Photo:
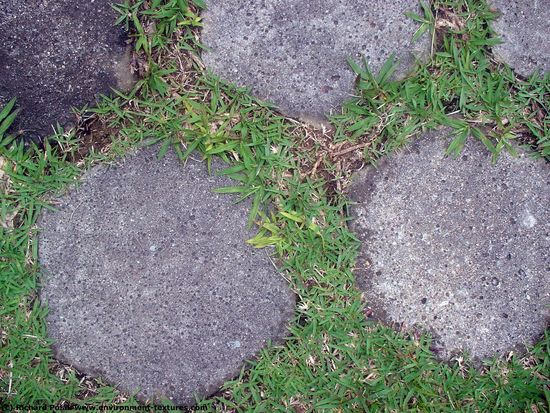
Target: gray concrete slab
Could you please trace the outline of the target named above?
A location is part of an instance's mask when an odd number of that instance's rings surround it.
[[[420,13],[418,0],[403,0],[392,2],[378,0],[370,1],[317,0],[311,1],[285,0],[234,0],[230,1],[206,0],[207,8],[203,16],[204,25],[202,39],[209,51],[203,53],[203,58],[208,68],[225,80],[244,86],[249,86],[258,97],[273,102],[287,115],[316,124],[326,123],[326,116],[333,110],[339,112],[342,103],[354,94],[354,75],[347,62],[348,57],[361,62],[360,55],[364,55],[373,71],[378,72],[385,60],[394,52],[402,63],[398,74],[403,75],[412,64],[416,56],[425,56],[429,48],[429,38],[425,37],[415,44],[411,44],[412,36],[419,26],[403,14],[409,11]]]
[[[448,131],[443,130],[424,136],[404,150],[386,159],[376,168],[368,168],[356,176],[349,194],[353,202],[351,228],[363,242],[356,270],[359,286],[364,291],[375,318],[391,323],[404,323],[407,328],[418,328],[432,332],[436,338],[433,349],[444,360],[461,351],[468,351],[475,359],[484,359],[534,342],[544,331],[549,320],[550,286],[550,166],[542,160],[535,161],[524,155],[517,158],[503,153],[496,165],[492,165],[488,152],[478,140],[470,138],[462,155],[456,160],[444,157],[444,152],[451,139]]]
[[[505,43],[493,47],[493,51],[498,58],[509,65],[519,74],[528,77],[534,72],[544,73],[550,70],[550,0],[521,1],[517,0],[490,0],[489,3],[500,13],[500,17],[493,24],[493,28]]]
[[[36,140],[53,134],[53,125],[71,126],[74,120],[71,107],[81,108],[95,103],[97,94],[109,94],[112,88],[126,90],[131,87],[133,80],[130,70],[131,49],[126,43],[127,38],[123,29],[114,25],[119,14],[111,7],[114,2],[106,0],[72,0],[40,1],[0,0],[0,107],[14,97],[18,98],[18,105],[22,110],[12,129],[14,132],[24,130],[26,138]]]
[[[235,204],[232,196],[213,193],[212,189],[232,183],[227,179],[208,175],[204,163],[189,160],[184,168],[171,152],[161,162],[156,159],[156,149],[147,148],[111,167],[97,166],[84,175],[82,186],[57,199],[57,212],[45,212],[38,223],[42,230],[39,238],[40,262],[44,270],[44,279],[40,294],[41,300],[49,305],[47,323],[49,336],[53,339],[56,357],[90,375],[97,375],[128,392],[139,390],[141,400],[164,396],[179,404],[193,404],[195,394],[206,396],[216,391],[224,381],[238,374],[246,359],[251,359],[270,340],[280,342],[286,334],[286,324],[293,313],[294,298],[282,275],[276,271],[265,250],[254,249],[244,242],[255,234],[246,228],[248,208],[245,203]]]

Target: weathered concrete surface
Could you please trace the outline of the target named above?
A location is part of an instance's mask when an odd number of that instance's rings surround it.
[[[143,390],[138,394],[142,399],[165,395],[179,404],[194,402],[193,393],[207,395],[216,391],[223,381],[238,373],[245,360],[251,358],[270,340],[279,341],[285,336],[286,324],[293,312],[293,296],[282,276],[276,271],[264,250],[255,250],[244,243],[254,234],[246,229],[247,205],[235,203],[233,197],[213,193],[211,189],[232,183],[225,179],[209,176],[203,163],[190,160],[184,168],[171,152],[161,161],[157,161],[155,149],[148,148],[128,157],[117,167],[96,167],[86,175],[82,186],[59,199],[58,212],[46,212],[40,221],[40,261],[45,271],[41,299],[49,304],[48,331],[58,358],[89,374],[99,375],[126,391]]]
[[[12,131],[24,130],[26,138],[36,140],[53,134],[53,126],[58,122],[64,126],[71,126],[75,115],[70,111],[72,107],[81,108],[88,104],[93,105],[97,94],[109,94],[112,88],[129,89],[133,81],[130,71],[130,50],[126,44],[126,36],[123,30],[115,25],[117,13],[111,6],[114,2],[106,0],[72,0],[40,1],[0,0],[0,107],[16,96],[19,105],[22,110]]]
[[[525,76],[530,76],[534,71],[543,72],[550,71],[550,0],[521,1],[517,0],[490,0],[490,4],[496,8],[501,15],[499,19],[493,23],[493,28],[505,43],[493,47],[494,54],[508,64],[519,74]]]
[[[288,0],[266,0],[262,1],[240,0],[227,1],[207,0],[207,9],[203,17],[204,26],[202,41],[211,50],[202,54],[207,66],[222,78],[242,86],[249,86],[258,97],[274,102],[285,114],[316,124],[327,122],[325,116],[333,110],[338,112],[342,103],[353,95],[355,76],[347,62],[348,57],[360,61],[359,53],[364,55],[373,71],[378,72],[386,59],[393,53],[402,61],[401,75],[414,63],[414,55],[423,56],[428,52],[429,39],[425,36],[420,43],[411,44],[412,36],[419,26],[403,14],[408,11],[419,12],[419,3],[415,0],[403,0],[392,2],[377,0],[371,1],[316,0],[310,1]]]
[[[472,137],[458,160],[443,157],[450,140],[448,131],[441,131],[425,137],[381,163],[378,169],[369,168],[356,177],[350,195],[353,202],[351,228],[363,242],[355,274],[377,319],[432,331],[437,339],[433,346],[442,358],[448,358],[458,350],[465,350],[479,360],[536,340],[546,327],[549,315],[547,307],[550,302],[550,168],[544,161],[536,162],[525,156],[516,159],[504,153],[496,165],[492,165],[486,149]]]

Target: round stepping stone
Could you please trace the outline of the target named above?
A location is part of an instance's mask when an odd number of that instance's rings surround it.
[[[206,0],[207,8],[203,15],[203,42],[209,49],[202,55],[206,65],[223,79],[244,86],[249,86],[258,97],[275,103],[285,114],[316,124],[326,123],[326,116],[332,111],[338,111],[343,102],[353,96],[355,75],[347,62],[348,57],[360,62],[360,55],[364,55],[372,71],[378,72],[387,58],[393,53],[402,62],[398,74],[403,75],[411,66],[417,56],[426,56],[429,48],[429,36],[424,36],[420,42],[412,45],[412,37],[419,25],[405,16],[406,12],[420,13],[418,0],[403,0],[392,2],[380,0],[360,1],[326,0],[303,1],[297,0],[269,0],[258,2],[243,0],[228,1]]]
[[[196,395],[207,396],[218,390],[224,381],[238,374],[246,359],[251,359],[269,341],[282,341],[294,307],[294,298],[286,282],[273,266],[265,250],[255,249],[244,243],[255,234],[246,229],[248,208],[244,203],[236,204],[231,196],[213,193],[212,189],[231,184],[227,178],[209,176],[203,163],[189,160],[184,168],[172,152],[159,161],[154,148],[147,148],[127,157],[117,166],[98,166],[86,173],[82,185],[57,200],[57,212],[45,212],[40,221],[40,261],[45,273],[40,299],[50,307],[47,322],[49,335],[54,341],[54,352],[57,358],[90,375],[98,375],[127,392],[137,391],[141,400],[167,396],[177,404],[193,404]]]
[[[364,292],[374,317],[390,323],[404,323],[406,328],[419,328],[433,332],[435,340],[433,348],[445,360],[460,351],[466,351],[476,359],[482,359],[532,343],[545,331],[550,314],[547,307],[550,302],[550,167],[543,161],[536,161],[524,155],[515,157],[502,153],[496,165],[492,164],[488,152],[479,141],[470,137],[461,156],[456,160],[443,156],[451,139],[449,131],[440,131],[423,137],[404,150],[387,158],[376,168],[368,168],[356,176],[350,193],[353,203],[351,228],[363,243],[356,271],[359,286]]]
[[[71,107],[81,108],[95,103],[97,94],[109,94],[112,88],[126,90],[132,86],[133,80],[130,70],[131,48],[127,45],[125,32],[115,25],[118,14],[112,7],[113,2],[106,0],[72,0],[36,1],[2,0],[0,4],[0,89],[0,108],[13,97],[17,98],[18,106],[22,109],[12,129],[15,133],[23,129],[25,138],[37,140],[54,134],[54,125],[70,126],[74,118]]]
[[[523,1],[515,0],[491,0],[490,4],[496,8],[501,15],[493,24],[493,28],[505,43],[498,45],[493,48],[495,55],[512,67],[518,73],[526,77],[537,71],[541,73],[550,71],[550,43],[548,39],[550,35],[550,0]]]

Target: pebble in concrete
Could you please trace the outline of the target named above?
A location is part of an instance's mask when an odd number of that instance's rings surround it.
[[[286,282],[274,267],[265,250],[253,249],[244,242],[255,234],[246,229],[248,208],[244,203],[236,204],[230,196],[213,193],[212,189],[233,184],[228,179],[208,175],[204,163],[189,160],[184,168],[171,151],[159,162],[156,156],[158,150],[148,148],[126,158],[117,166],[92,168],[84,177],[82,185],[57,200],[57,212],[45,212],[40,221],[40,261],[45,273],[40,299],[49,305],[47,324],[56,357],[90,375],[99,376],[128,392],[139,391],[138,398],[168,397],[178,404],[193,404],[195,395],[206,396],[216,391],[224,381],[238,374],[245,361],[252,358],[269,341],[280,342],[286,334],[286,325],[293,313],[294,298]]]
[[[75,117],[71,110],[72,107],[81,108],[95,103],[97,94],[109,94],[112,88],[127,90],[132,86],[133,80],[130,70],[131,47],[126,44],[127,37],[124,30],[114,25],[118,15],[112,7],[113,2],[106,0],[67,0],[45,1],[0,0],[0,107],[4,105],[13,97],[17,98],[21,112],[12,128],[13,132],[24,131],[25,138],[37,140],[54,134],[53,125],[71,126]]]
[[[536,71],[542,73],[550,70],[550,44],[548,40],[550,36],[550,0],[521,1],[517,0],[491,0],[490,4],[496,8],[501,15],[493,24],[493,28],[505,43],[493,47],[495,55],[508,64],[519,74],[527,77]]]
[[[503,153],[496,165],[492,165],[488,152],[479,141],[470,138],[461,156],[455,160],[443,156],[451,138],[448,132],[440,131],[420,139],[409,147],[383,161],[378,168],[368,168],[356,176],[350,195],[353,202],[351,228],[363,242],[356,270],[359,285],[364,291],[375,318],[391,323],[404,323],[407,328],[420,328],[432,332],[435,338],[433,349],[446,360],[457,352],[466,351],[476,359],[482,359],[533,343],[544,331],[549,319],[550,287],[550,167],[543,161],[536,161],[524,155],[516,158]]]
[[[403,0],[391,2],[378,0],[372,1],[315,0],[311,1],[285,0],[273,0],[253,1],[249,0],[225,1],[206,0],[207,9],[203,17],[203,42],[210,49],[203,54],[204,61],[211,70],[225,80],[244,86],[249,86],[258,97],[273,102],[287,115],[317,124],[326,123],[326,116],[332,111],[339,112],[342,103],[353,95],[355,76],[347,62],[348,57],[360,62],[360,55],[364,55],[373,71],[377,72],[392,52],[402,63],[398,72],[401,76],[410,68],[417,56],[425,56],[429,48],[429,40],[426,35],[418,42],[412,45],[412,36],[419,26],[406,16],[405,12],[420,13],[418,0]]]

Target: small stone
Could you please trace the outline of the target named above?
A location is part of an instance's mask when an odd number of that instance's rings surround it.
[[[512,67],[518,73],[526,77],[535,72],[543,73],[550,70],[550,44],[548,40],[550,36],[550,1],[544,0],[523,1],[519,0],[490,0],[490,4],[498,10],[500,17],[493,24],[493,28],[505,43],[492,47],[495,55]]]
[[[293,313],[294,298],[285,280],[273,267],[265,251],[252,248],[244,242],[254,236],[254,231],[246,228],[249,203],[236,204],[231,196],[214,193],[213,189],[234,184],[230,179],[208,175],[204,163],[189,160],[185,168],[171,150],[161,161],[157,160],[158,148],[149,147],[125,158],[115,166],[98,166],[85,173],[82,186],[72,189],[55,203],[57,211],[46,211],[40,219],[39,258],[44,271],[44,281],[39,298],[49,306],[47,325],[55,356],[86,374],[98,376],[129,393],[139,390],[138,397],[142,400],[166,397],[181,405],[193,404],[196,396],[205,397],[218,390],[224,381],[238,374],[245,361],[255,356],[269,341],[280,342],[286,334],[286,326]],[[214,162],[214,169],[220,169],[220,163]],[[172,248],[160,248],[165,245],[178,245]]]
[[[269,0],[258,2],[243,0],[230,1],[206,0],[207,9],[203,14],[203,42],[208,48],[203,54],[204,63],[224,80],[248,87],[260,98],[273,102],[285,114],[315,124],[325,124],[327,115],[333,112],[339,112],[343,102],[355,95],[354,82],[356,76],[347,62],[348,57],[361,63],[363,55],[373,72],[377,73],[392,52],[400,62],[397,75],[402,76],[410,70],[416,58],[424,59],[428,55],[430,40],[428,35],[413,44],[411,38],[420,25],[405,15],[406,12],[422,13],[417,0],[402,0],[389,2],[381,0],[346,1],[342,0]]]
[[[373,264],[366,268],[359,267],[356,271],[358,283],[374,313],[384,315],[382,321],[415,325],[432,332],[443,348],[437,354],[446,359],[458,351],[466,351],[476,359],[482,359],[535,342],[544,331],[549,314],[550,294],[550,275],[547,258],[550,246],[550,167],[545,161],[532,159],[523,153],[518,158],[502,152],[495,166],[491,162],[491,155],[478,140],[469,137],[461,158],[454,160],[443,155],[452,138],[450,131],[440,130],[421,137],[405,149],[382,160],[377,168],[368,168],[356,176],[350,192],[352,221],[349,225],[363,243],[358,262],[368,261]],[[397,237],[393,228],[399,228],[404,233],[423,234],[412,238],[406,243],[393,244]],[[523,216],[527,210],[535,225],[525,225],[521,222],[511,223],[511,217]]]

